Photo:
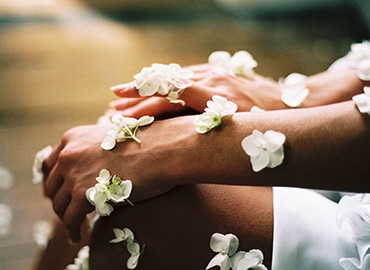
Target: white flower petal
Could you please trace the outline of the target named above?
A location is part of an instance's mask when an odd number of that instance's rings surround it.
[[[42,169],[43,163],[50,154],[51,154],[52,150],[52,146],[49,145],[37,152],[35,156],[32,170],[33,174],[33,183],[35,184],[39,183],[44,180],[44,175]]]
[[[229,256],[233,256],[236,252],[239,246],[239,240],[235,235],[231,234],[226,234],[225,236],[228,240],[229,244],[228,245],[228,254]]]
[[[138,119],[138,123],[136,123],[140,126],[145,126],[153,123],[155,118],[153,116],[149,116],[145,115],[147,116],[143,116]]]
[[[130,269],[135,269],[137,266],[139,260],[140,254],[136,255],[131,255],[128,260],[127,263],[127,268]]]
[[[110,215],[110,213],[114,211],[113,206],[107,203],[98,203],[100,204],[96,204],[96,210],[99,214],[101,216],[106,216]]]
[[[99,174],[99,175],[96,179],[97,181],[101,183],[105,183],[110,180],[111,176],[110,172],[108,170],[104,169],[102,169]]]
[[[13,218],[12,210],[8,205],[0,203],[0,238],[3,237],[5,237],[9,235],[11,230],[12,216]]]
[[[0,190],[6,190],[10,189],[13,184],[14,180],[14,177],[12,173],[9,169],[0,166]]]
[[[52,236],[53,231],[52,227],[53,228],[51,223],[45,220],[37,220],[33,225],[32,230],[33,234],[33,238],[36,244],[40,249],[45,250]]]
[[[258,172],[267,167],[270,161],[270,157],[268,153],[266,151],[262,151],[258,156],[251,156],[250,159],[252,166],[253,171]]]
[[[215,252],[221,252],[227,250],[229,245],[229,239],[224,235],[219,233],[215,233],[211,236],[210,243],[210,248]]]
[[[306,87],[304,83],[298,83],[296,84],[287,86],[282,90],[281,99],[284,103],[290,107],[299,107],[309,95],[309,89],[307,88]]]
[[[207,266],[206,269],[209,269],[215,266],[220,266],[221,269],[219,270],[228,270],[227,266],[229,265],[229,257],[220,253],[218,253],[213,257]]]
[[[275,151],[279,148],[284,144],[286,138],[285,135],[279,132],[269,130],[267,131],[266,131],[264,135],[265,141],[265,145],[268,151],[272,152]]]

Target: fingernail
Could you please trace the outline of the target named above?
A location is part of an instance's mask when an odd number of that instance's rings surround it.
[[[122,103],[118,100],[113,100],[115,101],[110,101],[109,104],[109,108],[114,108],[119,104],[120,104]]]
[[[124,89],[130,87],[130,84],[121,84],[113,86],[109,89],[112,91],[115,91]]]

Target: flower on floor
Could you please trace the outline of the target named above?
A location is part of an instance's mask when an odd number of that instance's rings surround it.
[[[362,80],[366,81],[370,81],[370,42],[368,41],[364,41],[361,43],[355,43],[351,45],[351,50],[347,55],[348,62],[351,67],[357,69],[357,73],[359,78]]]
[[[52,150],[52,146],[49,145],[37,152],[34,159],[33,168],[32,166],[33,182],[35,184],[40,183],[44,178],[43,170],[42,169],[43,163],[47,157],[51,154]]]
[[[10,234],[12,221],[13,217],[13,213],[12,210],[8,205],[0,203],[0,238],[5,237],[6,237]]]
[[[211,237],[210,243],[210,247],[213,251],[217,253],[211,260],[205,269],[209,269],[215,266],[219,266],[221,270],[229,270],[230,268],[234,270],[246,270],[250,269],[261,270],[268,270],[263,264],[263,254],[260,250],[254,249],[248,252],[242,251],[238,251],[239,244],[239,240],[236,236],[232,234],[228,234],[224,235],[219,233],[214,233]]]
[[[83,246],[78,253],[77,257],[74,259],[74,263],[66,266],[65,270],[89,270],[89,253],[90,249],[89,246]]]
[[[302,104],[309,94],[309,90],[306,86],[305,84],[306,76],[298,73],[293,73],[289,75],[284,79],[279,79],[279,83],[284,86],[283,91],[282,89],[281,99],[284,103],[290,107],[298,107]]]
[[[218,73],[229,73],[235,75],[240,75],[245,77],[249,79],[253,79],[254,75],[253,69],[257,66],[257,62],[255,61],[250,53],[246,51],[240,51],[236,52],[232,57],[229,52],[223,51],[216,51],[211,53],[208,59],[208,62],[212,67],[213,72]]]
[[[93,187],[86,190],[86,197],[89,202],[94,206],[97,212],[101,216],[107,216],[114,210],[112,205],[109,203],[118,203],[125,202],[131,203],[128,199],[131,193],[132,189],[132,182],[129,180],[123,180],[119,177],[115,175],[111,175],[109,171],[103,168],[96,179],[98,183]]]
[[[13,184],[14,180],[14,177],[11,171],[7,168],[0,166],[0,190],[6,190],[10,189]]]
[[[284,152],[283,145],[285,141],[285,135],[281,133],[274,131],[270,130],[265,132],[264,134],[257,130],[253,130],[252,134],[243,139],[242,143],[242,147],[245,153],[249,155],[252,165],[252,169],[256,172],[260,171],[266,167],[273,168],[283,163],[284,156]]]
[[[33,238],[36,244],[40,249],[45,250],[48,245],[50,239],[51,239],[53,232],[51,223],[45,220],[38,220],[33,224],[32,228],[32,232]]]
[[[361,113],[366,113],[370,115],[370,87],[364,87],[364,93],[362,94],[357,95],[353,96],[352,100],[354,101],[358,109]]]
[[[202,134],[206,133],[212,129],[221,125],[222,121],[221,119],[225,116],[234,114],[237,110],[237,105],[223,97],[217,95],[213,95],[212,100],[207,101],[207,108],[205,108],[205,112],[194,119],[194,125],[197,132]]]
[[[141,246],[135,239],[134,234],[129,228],[118,229],[120,228],[114,228],[113,231],[115,238],[109,241],[111,243],[118,243],[122,242],[126,245],[127,249],[131,256],[129,258],[127,262],[127,268],[130,269],[134,269],[136,268],[141,254],[143,253],[145,245]]]
[[[134,75],[134,84],[138,91],[140,96],[151,96],[157,94],[164,96],[168,96],[169,100],[174,103],[183,103],[183,101],[178,101],[178,99],[181,94],[183,90],[191,86],[188,80],[192,78],[193,72],[189,70],[183,68],[179,65],[174,63],[166,65],[164,64],[158,64],[154,63],[149,67],[144,67],[141,72]]]
[[[101,144],[101,147],[105,150],[110,150],[114,148],[117,142],[122,142],[127,140],[132,139],[141,144],[141,142],[135,135],[140,131],[139,127],[149,125],[154,122],[154,117],[150,116],[143,116],[138,119],[129,117],[125,117],[119,114],[112,115],[111,121],[113,124],[113,128],[107,131],[107,135]]]

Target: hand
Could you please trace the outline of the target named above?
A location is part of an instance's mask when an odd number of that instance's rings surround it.
[[[120,176],[123,180],[130,179],[133,184],[133,190],[129,200],[134,202],[163,194],[174,187],[176,183],[172,180],[174,168],[179,167],[179,161],[178,149],[190,132],[186,132],[192,124],[192,120],[187,118],[179,118],[167,124],[162,121],[157,121],[149,127],[145,127],[137,136],[143,140],[141,144],[131,140],[120,143],[111,151],[103,150],[100,145],[111,127],[98,125],[76,127],[66,132],[59,143],[44,163],[45,180],[44,187],[46,195],[51,199],[54,210],[66,227],[72,240],[78,242],[80,234],[80,227],[88,213],[95,209],[85,198],[85,191],[96,184],[96,179],[101,169],[107,169],[113,174]],[[179,136],[177,131],[183,130]],[[150,128],[150,132],[144,130]]]
[[[279,84],[271,79],[256,74],[253,80],[247,79],[241,76],[237,76],[229,74],[217,74],[213,73],[208,64],[202,64],[189,67],[194,73],[194,77],[189,81],[193,84],[185,90],[181,97],[186,103],[187,107],[199,112],[203,111],[206,105],[206,101],[211,99],[212,95],[220,95],[238,104],[238,111],[249,111],[254,104],[266,110],[275,109],[282,109],[287,107],[280,101],[281,92],[281,88]],[[169,113],[173,114],[180,113],[185,109],[182,105],[169,103],[169,101],[162,96],[140,97],[136,88],[131,84],[118,85],[112,88],[115,94],[122,98],[113,102],[112,105],[124,115],[138,118],[144,115],[151,115],[156,116]]]

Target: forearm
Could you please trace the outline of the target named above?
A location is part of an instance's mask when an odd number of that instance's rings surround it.
[[[362,93],[364,86],[370,86],[370,82],[366,82],[359,79],[357,75],[357,71],[354,69],[350,67],[335,71],[327,71],[311,76],[307,77],[306,83],[306,87],[311,91],[307,98],[302,105],[304,107],[310,107],[331,104],[344,101],[351,100],[353,96]]]
[[[352,101],[343,103],[308,109],[274,111],[261,113],[237,113],[230,119],[226,119],[220,128],[203,135],[197,134],[191,135],[181,154],[183,159],[182,164],[178,164],[181,174],[178,179],[180,184],[191,183],[196,179],[206,183],[272,186],[288,186],[337,190],[360,191],[370,191],[370,185],[365,176],[369,174],[366,148],[370,149],[370,120],[368,115],[360,114]],[[242,149],[241,144],[242,139],[251,134],[254,129],[264,132],[268,130],[278,131],[286,135],[286,141],[284,145],[285,157],[283,164],[273,169],[266,168],[257,173],[252,170],[249,158]]]

